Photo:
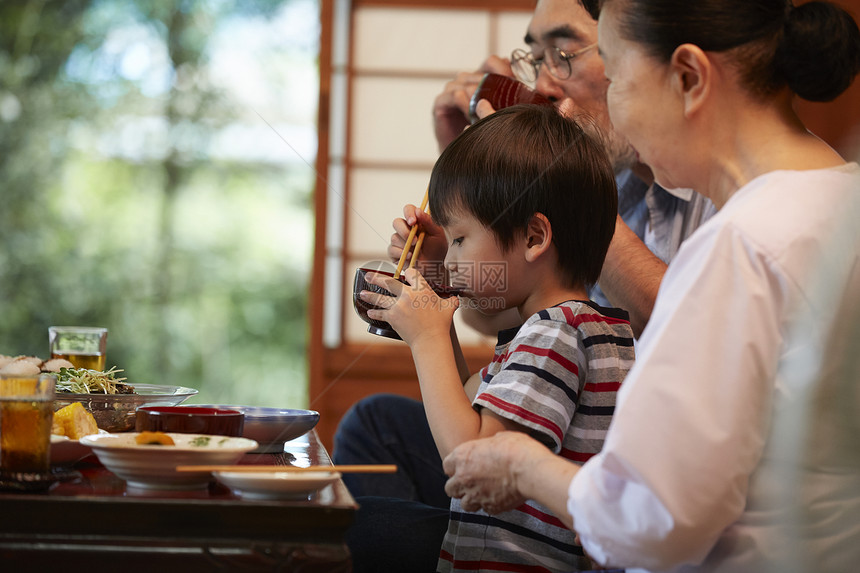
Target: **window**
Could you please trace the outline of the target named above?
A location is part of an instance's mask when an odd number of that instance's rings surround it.
[[[306,302],[312,254],[314,165],[317,146],[316,116],[318,99],[319,0],[288,0],[264,2],[99,2],[4,3],[0,5],[0,171],[4,204],[0,212],[0,353],[47,356],[47,327],[52,324],[108,326],[107,363],[122,369],[129,382],[181,385],[199,389],[197,402],[302,407],[307,403],[306,338]]]

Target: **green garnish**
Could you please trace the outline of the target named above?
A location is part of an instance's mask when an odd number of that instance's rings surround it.
[[[57,376],[56,391],[61,392],[66,392],[80,394],[102,393],[107,394],[128,393],[129,386],[121,383],[126,378],[117,378],[116,374],[123,372],[113,367],[107,371],[102,371],[79,368],[61,368]]]
[[[189,445],[196,447],[204,447],[208,445],[212,437],[204,436],[199,436],[189,441]]]

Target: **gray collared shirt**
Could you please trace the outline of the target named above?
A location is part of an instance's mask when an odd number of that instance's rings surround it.
[[[618,189],[618,211],[624,221],[655,255],[667,264],[672,260],[681,244],[701,225],[716,213],[716,209],[710,200],[690,189],[678,189],[668,190],[656,184],[649,186],[637,177],[629,170],[625,170],[616,177]],[[591,292],[591,299],[603,306],[612,306],[596,285]]]

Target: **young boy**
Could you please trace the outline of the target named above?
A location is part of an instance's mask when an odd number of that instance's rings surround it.
[[[406,271],[407,286],[384,275],[368,275],[368,281],[394,293],[393,298],[364,291],[361,298],[381,308],[367,314],[390,323],[411,347],[431,432],[442,457],[463,442],[509,430],[526,432],[544,443],[557,454],[581,463],[600,450],[614,407],[616,392],[634,360],[633,337],[626,311],[600,307],[588,300],[587,288],[597,281],[616,224],[617,198],[613,172],[601,146],[572,121],[559,115],[554,108],[516,106],[499,111],[469,128],[446,148],[436,163],[430,180],[430,212],[450,243],[444,265],[452,285],[463,287],[466,302],[489,314],[516,307],[524,323],[520,328],[500,332],[492,363],[470,379],[451,324],[459,299],[439,299],[417,270]],[[519,570],[566,571],[591,568],[571,531],[540,505],[529,501],[515,510],[496,515],[464,512],[455,498],[438,565],[438,571],[506,571]]]

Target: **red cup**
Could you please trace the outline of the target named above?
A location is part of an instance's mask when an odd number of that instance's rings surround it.
[[[516,104],[553,105],[549,99],[522,83],[510,77],[492,73],[487,73],[483,77],[471,99],[469,109],[472,122],[477,121],[476,106],[481,99],[487,99],[496,111]]]

